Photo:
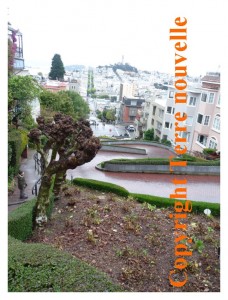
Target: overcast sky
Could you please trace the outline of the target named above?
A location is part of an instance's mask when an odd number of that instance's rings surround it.
[[[14,27],[23,33],[25,66],[45,66],[49,68],[53,57],[55,53],[60,54],[64,65],[75,64],[81,64],[95,66],[107,64],[113,64],[122,60],[123,55],[124,61],[140,69],[155,70],[172,73],[174,69],[174,43],[169,40],[169,29],[174,26],[175,17],[181,16],[186,17],[188,21],[187,27],[188,33],[188,50],[186,54],[188,59],[188,74],[193,75],[200,75],[207,71],[217,71],[221,61],[223,47],[220,47],[223,35],[225,35],[224,21],[222,17],[222,1],[218,0],[214,1],[209,0],[205,1],[154,0],[67,0],[63,1],[49,0],[30,1],[26,0],[8,0],[8,19]]]

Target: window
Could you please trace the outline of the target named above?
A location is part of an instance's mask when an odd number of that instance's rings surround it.
[[[169,98],[173,98],[174,96],[174,91],[170,91],[169,94]]]
[[[129,116],[136,116],[137,114],[137,108],[130,108],[129,111]]]
[[[208,147],[212,149],[217,149],[217,140],[213,137],[212,137],[209,142],[209,146]]]
[[[213,129],[220,131],[220,116],[221,115],[217,114],[214,119],[213,125]]]
[[[219,96],[217,105],[220,106],[220,94]]]
[[[152,119],[151,122],[152,125],[154,125],[154,119]]]
[[[163,125],[159,122],[157,122],[157,129],[160,130],[161,130],[162,126]]]
[[[207,94],[206,93],[202,93],[201,100],[201,101],[206,102],[207,98]]]
[[[134,106],[138,105],[137,104],[137,101],[135,100],[131,100],[131,104],[129,105]]]
[[[182,137],[187,139],[185,140],[188,142],[189,142],[190,136],[190,132],[182,132]]]
[[[159,110],[159,117],[162,118],[163,118],[164,112],[164,110],[160,109]]]
[[[168,105],[167,109],[167,113],[171,114],[172,110],[172,107],[169,107]]]
[[[175,110],[175,108],[173,108],[172,114],[174,114]]]
[[[196,97],[190,97],[189,104],[191,106],[196,106]]]
[[[156,110],[156,106],[154,106],[153,109],[153,115],[155,115]]]
[[[214,93],[210,93],[209,96],[209,98],[208,103],[212,104],[214,101]]]
[[[203,116],[202,114],[198,114],[197,122],[201,124],[202,124]]]
[[[198,135],[197,141],[204,146],[206,146],[207,140],[207,136],[202,135]]]
[[[208,126],[209,124],[210,116],[205,116],[204,121],[204,125]]]
[[[170,127],[170,123],[169,122],[165,122],[165,128],[169,128]]]
[[[193,116],[188,116],[187,120],[186,121],[186,125],[191,126],[192,126],[193,120]]]

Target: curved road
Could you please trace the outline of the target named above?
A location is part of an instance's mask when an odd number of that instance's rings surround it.
[[[149,194],[158,196],[169,197],[176,187],[181,187],[181,185],[176,186],[171,182],[175,178],[187,178],[187,195],[189,200],[212,202],[220,202],[220,176],[206,176],[162,174],[132,173],[104,172],[100,171],[95,168],[96,165],[103,161],[118,158],[134,158],[157,157],[168,157],[173,154],[167,150],[152,146],[140,145],[135,146],[131,145],[131,147],[140,148],[146,148],[148,156],[143,155],[111,152],[99,151],[95,158],[90,162],[79,167],[74,170],[69,170],[66,177],[70,180],[71,176],[99,180],[117,184],[124,187],[129,191],[134,193]]]

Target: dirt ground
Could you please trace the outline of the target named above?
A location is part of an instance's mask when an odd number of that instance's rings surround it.
[[[38,242],[52,245],[57,248],[70,253],[74,256],[92,265],[108,274],[114,282],[121,284],[127,291],[136,292],[220,292],[220,262],[218,250],[220,241],[220,218],[188,213],[184,223],[188,224],[186,232],[180,231],[177,236],[174,227],[174,220],[169,217],[170,213],[175,213],[173,208],[159,209],[146,203],[141,204],[130,198],[126,199],[110,193],[104,193],[84,188],[71,186],[65,186],[62,191],[61,198],[55,205],[52,217],[48,224],[35,230],[33,236],[27,242],[31,243]],[[191,238],[192,242],[185,240],[179,241],[187,247],[181,251],[192,251],[192,255],[175,256],[175,246],[174,239],[182,234]],[[187,275],[187,283],[182,287],[175,287],[170,284],[169,275],[170,270],[175,270],[172,280],[182,282]],[[185,259],[189,265],[181,271],[173,266],[177,258]]]

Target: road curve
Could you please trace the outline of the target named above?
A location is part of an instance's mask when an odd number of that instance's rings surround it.
[[[161,174],[131,173],[105,172],[95,169],[95,166],[103,161],[118,158],[145,158],[145,155],[110,152],[99,151],[95,158],[90,162],[83,165],[73,170],[68,170],[67,175],[67,179],[78,177],[99,180],[117,184],[124,187],[130,192],[155,195],[158,196],[169,197],[174,191],[176,187],[183,187],[181,186],[176,186],[171,182],[175,178],[187,178],[187,195],[188,199],[198,201],[215,202],[220,203],[220,176],[208,176]],[[174,154],[170,152],[171,151],[153,146],[141,145],[131,145],[131,147],[140,148],[145,148],[147,151],[147,157],[168,157]]]

